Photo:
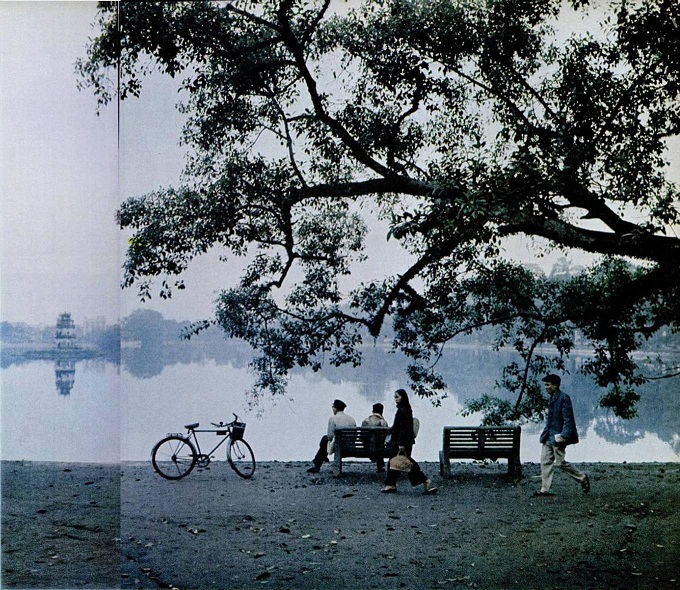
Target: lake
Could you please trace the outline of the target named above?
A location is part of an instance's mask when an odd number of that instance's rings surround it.
[[[287,396],[274,402],[266,400],[253,409],[244,395],[253,380],[247,368],[247,355],[236,354],[213,358],[198,352],[180,353],[164,351],[124,351],[121,365],[97,359],[69,362],[33,361],[4,367],[0,373],[2,436],[1,456],[3,460],[90,462],[148,461],[153,444],[169,432],[183,432],[183,425],[194,421],[208,427],[210,422],[232,421],[234,412],[247,423],[245,436],[259,461],[310,461],[325,430],[333,399],[340,398],[348,405],[346,412],[359,422],[370,413],[373,402],[384,403],[386,420],[391,424],[394,414],[393,391],[404,386],[403,361],[379,349],[371,349],[360,369],[342,368],[319,372],[297,371],[292,375]],[[680,462],[680,421],[678,380],[656,381],[643,388],[638,417],[625,422],[596,407],[601,391],[576,371],[579,358],[575,358],[563,382],[563,389],[572,396],[582,442],[568,450],[571,462]],[[414,412],[422,426],[413,453],[418,461],[438,461],[443,426],[479,424],[479,416],[460,416],[463,400],[491,392],[500,370],[499,353],[486,350],[452,350],[441,367],[452,393],[436,408],[427,400],[412,398]],[[521,459],[526,462],[538,462],[540,424],[523,425]],[[205,446],[217,439],[204,433]],[[217,458],[224,459],[224,447],[219,450]]]

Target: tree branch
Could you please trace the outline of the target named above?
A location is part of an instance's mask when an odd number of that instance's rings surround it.
[[[315,111],[320,121],[327,125],[334,135],[343,141],[358,162],[384,177],[397,176],[394,171],[380,163],[368,154],[362,145],[335,119],[326,111],[321,97],[318,92],[316,81],[307,67],[303,49],[291,29],[287,13],[291,5],[291,0],[284,0],[281,4],[278,15],[283,38],[287,46],[293,55],[306,86]]]

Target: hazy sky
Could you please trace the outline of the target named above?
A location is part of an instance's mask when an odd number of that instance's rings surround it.
[[[120,290],[121,236],[115,222],[115,212],[123,195],[136,194],[176,181],[182,160],[177,143],[180,121],[174,114],[175,93],[159,84],[157,96],[145,91],[146,101],[130,101],[121,115],[121,152],[118,148],[118,115],[115,103],[96,115],[96,101],[90,91],[78,91],[74,65],[77,58],[83,57],[97,8],[95,2],[0,2],[0,205],[0,315],[5,321],[53,324],[59,312],[70,311],[78,324],[85,318],[104,314],[111,323],[137,303]],[[199,315],[207,313],[212,295],[197,303]],[[170,315],[175,306],[166,306]]]
[[[111,110],[96,118],[94,97],[76,90],[74,62],[83,52],[94,13],[94,2],[0,2],[0,183],[1,211],[0,274],[1,283],[0,314],[3,320],[54,323],[59,312],[71,311],[77,319],[102,315],[113,321],[118,315],[118,233],[113,222],[118,198],[117,173],[117,128],[115,111]]]
[[[182,167],[183,152],[178,143],[182,120],[174,109],[178,96],[172,82],[161,78],[145,79],[141,99],[125,101],[120,114],[120,150],[118,144],[118,112],[115,104],[102,109],[100,116],[96,116],[96,101],[90,91],[77,91],[74,65],[77,58],[84,56],[96,11],[96,2],[0,2],[0,317],[3,321],[53,324],[59,312],[70,311],[78,325],[86,318],[104,315],[110,323],[141,306],[133,292],[119,290],[122,247],[125,241],[115,225],[115,210],[125,197],[176,184]],[[172,301],[153,301],[148,305],[175,319],[197,319],[210,316],[216,291],[233,280],[233,273],[212,255],[196,261],[187,276],[187,290],[176,294]],[[375,236],[373,268],[389,273],[397,258],[385,251],[383,234]],[[543,260],[544,269],[553,263],[554,256]]]

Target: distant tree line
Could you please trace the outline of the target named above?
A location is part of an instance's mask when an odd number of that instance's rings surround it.
[[[226,335],[217,328],[208,329],[198,335],[192,334],[193,320],[179,321],[165,318],[159,311],[137,309],[114,325],[94,325],[85,330],[76,323],[76,335],[79,342],[93,345],[103,351],[118,349],[121,342],[136,342],[146,348],[157,347],[167,343],[178,342],[190,335],[192,341],[201,343],[224,344]],[[7,344],[24,344],[48,342],[54,340],[55,330],[54,326],[37,326],[22,322],[15,323],[4,321],[0,323],[0,342]],[[660,331],[643,344],[640,350],[653,352],[680,351],[680,334],[674,333],[669,329]],[[494,329],[490,327],[458,338],[458,343],[465,345],[493,346],[495,341]],[[392,335],[388,328],[378,341],[389,341]],[[562,262],[558,261],[550,274],[555,275],[555,269],[561,266]],[[576,342],[580,341],[579,335],[575,333],[574,338]]]

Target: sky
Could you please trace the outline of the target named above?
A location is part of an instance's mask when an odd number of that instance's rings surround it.
[[[95,2],[24,2],[0,1],[0,320],[53,325],[59,313],[69,311],[78,325],[88,318],[104,315],[110,324],[138,308],[155,308],[169,318],[194,320],[210,317],[217,291],[234,280],[236,271],[219,262],[215,253],[196,260],[186,276],[187,290],[176,293],[171,301],[154,300],[142,306],[133,290],[120,290],[120,271],[125,240],[115,224],[115,211],[124,198],[178,183],[185,153],[178,143],[183,120],[174,108],[179,98],[173,83],[161,77],[145,79],[141,98],[123,102],[119,113],[115,103],[96,113],[96,100],[89,90],[78,91],[74,62],[85,55],[88,37],[94,36]],[[383,228],[375,228],[368,243],[377,255],[370,270],[397,271],[399,257],[385,249]],[[527,242],[513,246],[529,261]],[[548,269],[555,258],[548,257],[540,261]]]
[[[119,312],[118,235],[114,219],[118,199],[117,120],[115,109],[95,117],[96,102],[92,96],[77,90],[73,64],[78,56],[83,55],[95,6],[89,2],[0,2],[0,315],[3,321],[54,324],[59,313],[70,310],[77,318],[105,315],[108,321],[116,320]]]
[[[0,317],[4,321],[51,325],[62,311],[70,311],[78,325],[85,319],[103,315],[111,324],[137,304],[132,293],[120,291],[121,248],[124,241],[115,222],[115,211],[125,196],[172,184],[178,178],[183,154],[177,144],[181,122],[173,107],[177,96],[159,83],[157,91],[145,92],[146,101],[126,103],[120,117],[120,148],[118,109],[113,103],[96,114],[96,100],[89,90],[78,91],[74,62],[85,55],[88,37],[94,36],[95,2],[8,2],[0,2],[0,281]],[[197,304],[199,314],[205,314],[213,296]],[[198,269],[205,271],[205,262]]]

